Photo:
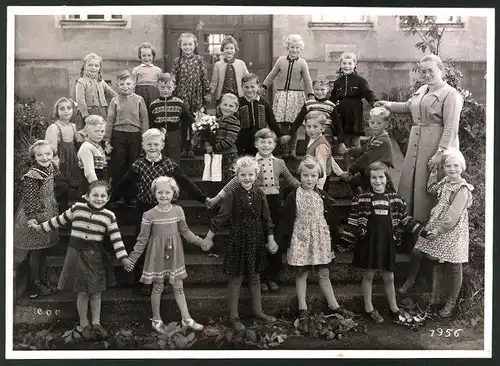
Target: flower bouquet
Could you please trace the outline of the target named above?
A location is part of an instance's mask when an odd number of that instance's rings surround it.
[[[195,116],[195,121],[192,125],[194,139],[193,144],[200,148],[206,149],[206,147],[214,145],[217,131],[219,126],[215,116],[209,115],[199,111]],[[222,155],[212,153],[204,153],[204,169],[202,179],[204,181],[211,181],[218,182],[222,181]]]

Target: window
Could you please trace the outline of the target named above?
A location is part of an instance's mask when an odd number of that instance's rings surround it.
[[[212,64],[218,61],[222,52],[222,42],[224,38],[228,34],[213,34],[207,33],[209,34],[204,34],[204,50],[206,54],[210,56],[206,61],[211,61]]]
[[[309,25],[310,28],[323,29],[343,29],[348,28],[364,30],[365,29],[372,29],[374,26],[373,17],[365,15],[347,14],[337,14],[332,13],[328,14],[316,14],[312,15]]]
[[[126,16],[117,14],[93,14],[82,13],[78,14],[70,14],[56,17],[56,26],[63,28],[130,28],[130,16]]]
[[[435,16],[427,15],[429,16],[422,15],[418,15],[420,16],[416,16],[420,21],[425,22],[427,18],[429,20],[433,20],[430,18],[435,18],[435,22],[437,25],[446,27],[447,29],[460,28],[464,28],[465,17],[459,16]],[[398,16],[400,28],[406,28],[406,21],[401,21],[401,17]]]

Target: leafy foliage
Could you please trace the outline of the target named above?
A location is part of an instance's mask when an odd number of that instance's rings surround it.
[[[415,44],[415,47],[424,53],[428,50],[432,53],[438,55],[442,40],[443,35],[446,29],[443,25],[436,23],[437,16],[398,16],[402,27],[407,35],[418,35],[421,40]]]
[[[36,140],[44,138],[45,132],[49,124],[48,119],[44,117],[42,112],[44,107],[43,103],[32,99],[26,100],[22,100],[16,97],[14,107],[14,197],[15,201],[14,208],[16,209],[20,199],[21,193],[21,188],[20,179],[29,167],[30,161],[28,149]]]

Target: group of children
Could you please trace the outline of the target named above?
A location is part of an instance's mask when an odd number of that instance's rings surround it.
[[[435,170],[429,176],[429,192],[438,193],[438,203],[426,228],[407,215],[405,201],[394,192],[388,173],[393,160],[390,139],[386,130],[389,112],[380,106],[371,109],[369,123],[371,138],[361,147],[357,136],[364,133],[361,98],[376,102],[366,80],[355,73],[356,57],[346,53],[340,58],[341,70],[329,100],[326,80],[318,77],[313,86],[305,60],[298,56],[304,45],[299,35],[291,35],[285,42],[289,55],[280,58],[260,87],[257,75],[248,73],[244,61],[233,59],[238,46],[233,37],[225,37],[222,46],[223,60],[216,62],[211,85],[208,80],[204,59],[196,53],[197,41],[193,34],[184,34],[178,39],[182,55],[174,60],[172,74],[164,73],[152,64],[156,53],[149,43],[140,44],[138,55],[142,63],[131,72],[119,73],[117,95],[101,78],[102,61],[95,53],[85,56],[80,79],[76,83],[76,107],[72,99],[62,98],[55,103],[53,115],[56,120],[47,130],[45,140],[37,141],[30,149],[33,165],[23,178],[23,197],[16,219],[15,235],[16,265],[30,255],[32,296],[49,294],[55,290],[43,277],[46,250],[56,243],[58,227],[71,223],[70,241],[57,289],[76,291],[81,334],[84,339],[103,338],[108,334],[100,324],[101,292],[114,283],[112,261],[103,248],[108,236],[115,255],[127,271],[134,271],[138,282],[151,286],[152,327],[159,332],[167,331],[160,315],[160,302],[165,280],[171,283],[184,326],[197,330],[204,328],[190,316],[183,290],[183,280],[187,277],[181,238],[207,251],[213,246],[213,238],[230,218],[232,223],[224,257],[224,272],[229,276],[228,295],[231,325],[236,331],[245,329],[238,316],[239,291],[244,276],[249,276],[254,318],[267,323],[277,320],[262,310],[261,292],[279,290],[277,279],[282,267],[282,255],[286,253],[287,263],[294,269],[301,329],[308,329],[306,295],[308,273],[317,270],[320,287],[327,300],[328,312],[350,317],[354,314],[337,303],[330,279],[329,268],[335,255],[333,251],[355,243],[353,265],[365,269],[362,285],[366,315],[377,323],[384,320],[371,304],[372,281],[376,270],[382,270],[392,316],[405,318],[409,315],[397,306],[394,287],[395,251],[403,229],[421,236],[414,249],[447,263],[437,269],[453,271],[454,281],[441,316],[451,315],[461,284],[461,266],[452,264],[467,261],[467,209],[470,205],[472,187],[460,176],[466,165],[460,152],[451,150],[444,154],[442,163],[446,177],[437,184]],[[223,154],[223,189],[211,199],[185,175],[178,165],[181,154],[190,155],[190,126],[196,113],[210,100],[217,101],[219,127],[213,142],[205,147],[207,153]],[[332,209],[333,200],[323,189],[331,172],[350,182],[356,190],[347,229],[341,234],[342,242],[335,242],[336,221]],[[174,203],[181,188],[209,208],[219,206],[205,238],[200,238],[189,230],[182,207]],[[115,216],[105,205],[122,197],[133,204],[141,215],[136,227],[137,243],[129,255],[123,243]],[[299,180],[292,176],[283,160],[273,155],[278,142],[291,143],[293,156],[296,132],[303,122],[308,139],[307,152],[298,169]],[[336,163],[332,151],[333,135],[339,138],[339,152],[355,158],[345,173]],[[262,96],[276,78],[278,86],[273,108]],[[282,206],[280,182],[282,178],[293,189]],[[416,263],[412,272],[402,291],[408,291],[419,268]],[[108,164],[111,169],[112,192],[108,192]],[[89,302],[92,315],[91,323],[87,315]],[[454,249],[460,244],[460,256]]]

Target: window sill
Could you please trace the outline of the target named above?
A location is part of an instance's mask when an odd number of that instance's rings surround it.
[[[127,20],[120,19],[114,20],[70,20],[66,19],[64,20],[60,20],[59,24],[60,24],[61,28],[72,28],[76,29],[87,28],[110,29],[121,29],[126,28],[128,24]]]
[[[465,22],[460,22],[458,23],[439,23],[435,24],[439,27],[444,27],[448,31],[457,31],[464,30],[465,28]],[[399,28],[401,31],[405,31],[409,28],[408,27],[400,24]],[[430,28],[426,27],[425,27],[421,29],[425,31],[429,29]]]
[[[344,23],[338,22],[309,22],[308,25],[312,30],[374,30],[374,22],[348,22]]]

